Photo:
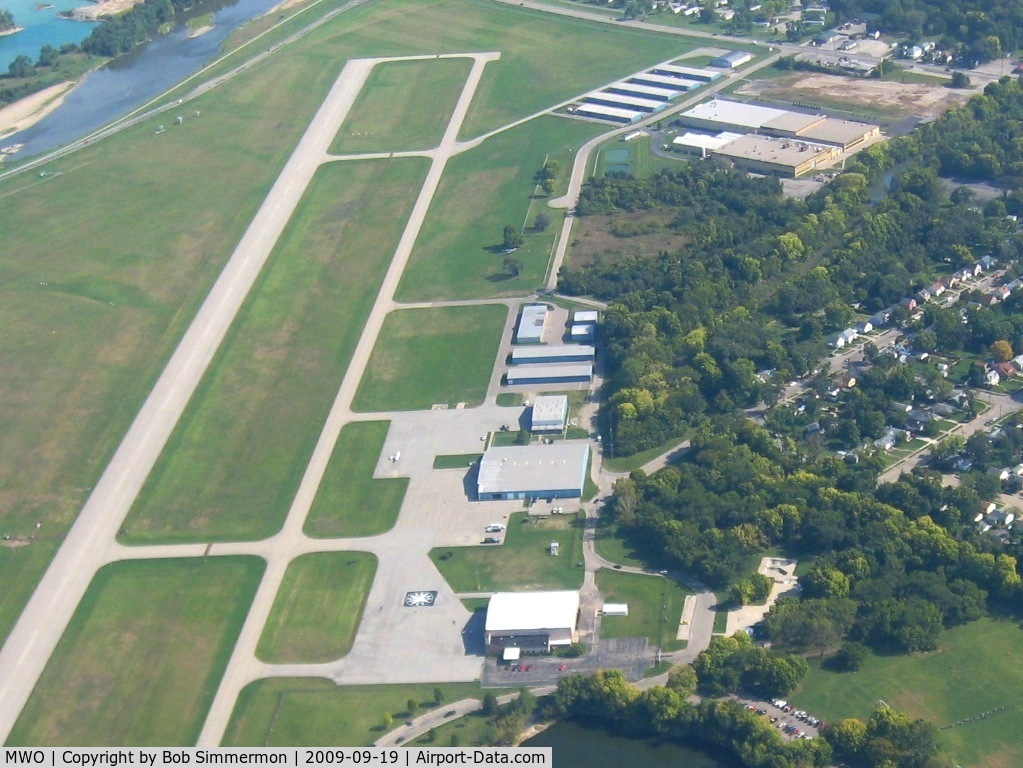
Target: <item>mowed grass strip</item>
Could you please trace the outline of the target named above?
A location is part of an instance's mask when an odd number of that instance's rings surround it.
[[[510,518],[503,544],[472,547],[440,547],[431,551],[430,558],[455,592],[495,591],[529,589],[578,589],[583,582],[582,553],[583,520],[575,515],[553,516],[545,519],[527,518],[526,513],[515,513]],[[552,556],[549,548],[552,541],[560,544],[560,555]]]
[[[440,688],[444,702],[483,697],[478,683],[445,683],[408,685],[338,686],[328,680],[313,678],[276,678],[255,681],[241,691],[223,740],[223,746],[367,746],[409,715],[407,703],[410,699],[416,702],[418,711],[436,708],[435,689]]]
[[[508,309],[502,305],[472,305],[394,311],[387,315],[353,403],[353,410],[364,412],[429,409],[433,404],[454,404],[462,402],[473,407],[481,403],[486,393],[504,326],[508,319]]]
[[[28,173],[0,181],[0,327],[0,434],[0,531],[13,537],[33,535],[31,545],[0,552],[0,643],[5,637],[200,304],[338,73],[331,62],[298,61],[274,70],[274,89],[266,88],[267,66],[258,66],[191,103],[183,124],[154,137],[156,118],[47,165],[48,178]]]
[[[369,312],[426,167],[425,160],[399,160],[334,163],[321,167],[218,352],[127,519],[122,537],[129,542],[253,539],[269,536],[280,528]]]
[[[332,145],[330,151],[336,154],[433,149],[439,144],[470,70],[472,61],[466,58],[382,62],[374,67]]]
[[[555,195],[564,194],[576,150],[589,139],[606,130],[606,126],[549,116],[542,117],[486,140],[483,145],[450,159],[396,294],[401,301],[425,301],[519,295],[535,289],[544,280],[554,242],[561,229],[564,211],[548,207],[546,197],[532,198],[536,190],[535,175],[546,159],[556,161],[561,169]],[[506,269],[502,247],[503,229],[507,224],[519,229],[525,225],[524,244],[511,255],[522,264],[518,276]],[[551,220],[548,229],[539,233],[532,230],[537,215],[542,212]]]
[[[676,638],[685,598],[690,592],[673,580],[659,576],[628,573],[601,568],[596,574],[596,584],[602,595],[605,603],[624,603],[628,605],[629,616],[605,616],[601,618],[600,634],[602,638],[647,637],[652,645],[669,651],[685,645]]]
[[[257,657],[269,663],[314,663],[331,661],[342,657],[350,650],[358,628],[377,566],[376,556],[363,552],[319,552],[299,556],[289,564],[257,647]]]
[[[187,746],[195,743],[262,574],[265,562],[254,557],[122,561],[105,567],[96,574],[9,737],[8,745],[69,746]]]
[[[852,716],[867,720],[881,699],[891,707],[927,721],[940,728],[1001,707],[1008,707],[987,717],[942,731],[940,739],[958,764],[986,768],[1002,768],[1023,765],[1023,744],[1018,735],[1023,732],[1023,667],[1018,663],[1023,631],[1015,622],[984,619],[941,633],[936,651],[909,655],[882,656],[870,655],[857,673],[838,673],[821,669],[819,663],[812,663],[810,672],[797,693],[790,697],[800,708],[831,722]]]
[[[392,528],[398,516],[409,482],[409,478],[372,478],[390,423],[386,421],[350,422],[343,427],[316,495],[304,528],[306,535],[325,538],[367,536],[383,533]]]

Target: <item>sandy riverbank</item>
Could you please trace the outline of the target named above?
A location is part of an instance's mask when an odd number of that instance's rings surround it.
[[[37,122],[59,106],[73,87],[75,82],[68,81],[54,85],[41,91],[34,93],[0,109],[0,138],[25,129]]]
[[[213,29],[213,25],[204,25],[188,32],[188,38],[195,38],[207,33]]]
[[[141,0],[100,0],[91,5],[77,8],[72,11],[71,18],[80,21],[97,21],[100,17],[108,15],[116,15],[130,9],[135,5],[143,1]]]
[[[0,37],[16,34],[17,33],[23,31],[24,28],[20,27],[15,27],[0,31]]]

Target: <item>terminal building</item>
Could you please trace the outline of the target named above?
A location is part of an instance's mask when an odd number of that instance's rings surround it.
[[[480,501],[570,498],[581,498],[589,460],[589,442],[585,440],[566,440],[547,445],[492,447],[487,450],[480,461],[477,482],[477,496]]]
[[[544,395],[535,398],[532,404],[530,429],[532,433],[559,433],[564,431],[566,425],[568,413],[568,398],[564,395]]]
[[[553,648],[570,645],[578,640],[576,629],[580,604],[579,593],[574,591],[551,591],[546,592],[512,593],[496,593],[490,598],[485,625],[485,640],[488,652],[500,655],[504,661],[515,661],[525,653],[549,653]]]

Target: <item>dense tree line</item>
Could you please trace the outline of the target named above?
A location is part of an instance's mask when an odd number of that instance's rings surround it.
[[[617,175],[591,180],[581,192],[578,215],[654,210],[672,213],[668,229],[678,234],[680,248],[652,256],[628,253],[627,238],[623,250],[599,254],[590,265],[562,268],[559,286],[566,293],[595,295],[611,302],[603,329],[609,370],[607,403],[602,413],[605,438],[613,455],[625,455],[660,445],[707,418],[774,399],[782,381],[811,370],[825,352],[824,337],[853,321],[852,302],[870,313],[888,307],[955,268],[965,267],[987,253],[1006,260],[1023,256],[1023,243],[1005,212],[1023,209],[1023,191],[1013,190],[977,209],[968,190],[959,188],[949,199],[939,173],[955,171],[956,158],[994,157],[988,168],[1004,184],[1015,184],[1013,173],[1023,168],[1023,85],[1005,78],[961,110],[955,110],[913,135],[861,151],[832,183],[803,202],[785,198],[776,179],[756,178],[706,162],[684,164],[642,180]],[[978,306],[968,327],[950,310],[928,309],[942,328],[974,350],[1000,339],[1023,340],[1023,320]],[[859,414],[860,432],[877,433],[878,412]],[[777,372],[774,378],[757,375],[762,370]]]
[[[131,50],[139,44],[151,38],[162,25],[173,20],[177,12],[191,8],[197,0],[145,0],[126,12],[106,19],[81,43],[81,49],[88,53],[108,57],[114,57]]]
[[[693,704],[686,700],[690,690],[672,685],[674,669],[667,685],[641,691],[627,682],[620,671],[601,671],[588,676],[571,676],[560,680],[549,709],[551,715],[596,719],[613,724],[626,734],[675,738],[728,754],[748,768],[809,768],[828,765],[837,757],[855,766],[885,766],[889,768],[947,768],[951,761],[938,750],[936,728],[891,709],[877,710],[866,724],[856,719],[844,720],[822,731],[824,738],[784,741],[772,723],[732,699],[706,700]]]
[[[986,62],[1023,46],[1023,7],[1015,0],[832,0],[831,7],[839,21],[847,21],[870,13],[879,15],[878,26],[887,33],[902,35],[916,43],[926,37],[937,39],[942,49],[950,51],[965,63]]]
[[[1014,556],[992,552],[962,533],[980,503],[975,491],[965,487],[934,494],[934,489],[912,478],[874,490],[878,467],[865,460],[853,465],[828,454],[810,463],[749,420],[721,421],[695,434],[686,459],[649,477],[638,473],[616,484],[613,512],[617,529],[646,551],[721,588],[743,577],[752,558],[768,547],[781,545],[815,561],[809,573],[801,577],[804,600],[783,600],[769,613],[765,631],[779,646],[823,654],[849,638],[881,650],[898,652],[932,649],[940,629],[980,618],[988,608],[989,599],[1018,602],[1021,582]]]

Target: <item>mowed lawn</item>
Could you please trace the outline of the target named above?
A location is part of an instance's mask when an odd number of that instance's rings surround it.
[[[602,638],[647,637],[652,645],[667,650],[673,650],[683,645],[676,638],[685,598],[690,592],[673,580],[659,576],[628,573],[601,568],[596,574],[596,583],[605,603],[624,603],[628,605],[629,615],[624,617],[612,616],[602,616],[600,634]]]
[[[398,516],[410,479],[400,477],[374,479],[372,476],[390,425],[388,421],[351,422],[342,428],[304,526],[305,534],[315,537],[348,537],[376,535],[391,530]]]
[[[363,552],[318,552],[300,556],[290,562],[257,647],[257,657],[269,663],[314,663],[331,661],[342,657],[350,650],[358,628],[377,566],[376,556]]]
[[[173,349],[336,76],[336,66],[329,62],[310,62],[304,67],[277,71],[273,90],[266,87],[266,67],[257,67],[190,104],[202,112],[155,137],[155,119],[44,166],[53,175],[43,179],[33,172],[0,181],[0,326],[0,433],[0,528],[4,534],[34,538],[29,546],[0,550],[0,642],[6,636]]]
[[[446,580],[456,592],[465,592],[540,589],[579,589],[583,581],[582,554],[583,519],[575,515],[553,516],[545,519],[527,518],[526,513],[515,513],[510,518],[503,544],[468,547],[440,547],[431,551],[430,557]],[[560,553],[557,557],[550,554],[549,548],[552,541],[560,544]]]
[[[555,240],[561,229],[564,211],[547,207],[547,198],[533,196],[537,192],[535,175],[547,158],[561,166],[555,196],[563,194],[571,169],[575,151],[589,139],[606,130],[606,126],[549,116],[542,117],[486,140],[479,147],[450,159],[396,294],[401,301],[424,301],[517,295],[532,291],[544,281]],[[525,244],[513,253],[523,266],[518,276],[506,269],[502,247],[503,227],[525,228]],[[550,226],[540,234],[531,230],[538,214],[542,212],[550,219]]]
[[[439,144],[472,65],[472,60],[466,58],[384,62],[374,67],[332,145],[330,151],[336,154],[363,152],[383,152],[431,149]]]
[[[508,308],[502,305],[472,305],[394,311],[387,315],[353,403],[353,410],[364,412],[429,409],[434,404],[455,404],[463,401],[470,406],[480,405],[486,393],[504,326],[508,319]]]
[[[831,721],[849,717],[868,718],[879,700],[940,727],[964,720],[1003,706],[1009,707],[984,719],[942,731],[940,739],[959,764],[973,768],[1008,768],[1023,765],[1023,670],[1020,660],[1023,632],[1014,622],[985,619],[941,633],[938,651],[907,656],[870,656],[858,673],[825,672],[816,663],[797,693],[790,697],[800,708]]]
[[[283,521],[352,354],[424,172],[426,161],[406,159],[331,163],[321,168],[201,383],[126,521],[122,538],[132,542],[196,540],[255,539],[275,533]]]
[[[117,562],[98,571],[9,737],[8,745],[71,746],[151,746],[194,745],[264,569],[264,561],[253,556]]]
[[[306,37],[301,44],[303,54],[343,59],[348,57],[478,52],[500,52],[500,60],[488,64],[460,135],[463,139],[476,137],[660,62],[670,60],[707,43],[704,39],[654,33],[624,26],[572,19],[518,6],[472,0],[389,0],[344,14]]]
[[[435,689],[440,688],[445,702],[483,697],[478,683],[452,683],[364,686],[337,686],[332,681],[315,678],[274,678],[255,681],[242,690],[222,742],[223,746],[367,746],[414,713],[408,711],[407,702],[411,699],[417,703],[417,711],[433,709],[438,706],[434,699]]]

